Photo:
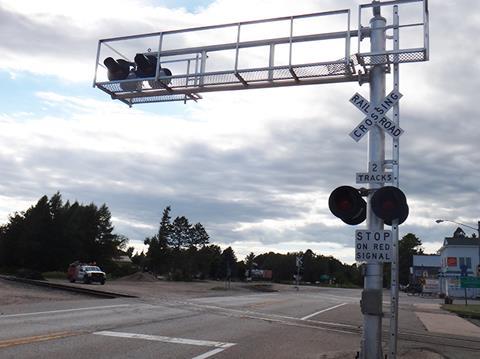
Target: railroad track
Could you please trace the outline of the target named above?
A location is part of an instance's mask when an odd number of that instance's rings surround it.
[[[257,320],[261,320],[285,325],[302,327],[328,331],[354,334],[361,335],[362,331],[362,327],[357,325],[311,320],[304,320],[293,317],[233,308],[228,308],[212,305],[195,303],[190,301],[174,301],[166,299],[163,303],[175,306],[182,305],[196,311],[203,311],[215,313],[220,315]],[[446,347],[471,350],[480,352],[480,338],[475,338],[463,336],[449,336],[427,332],[423,332],[403,330],[399,329],[398,340],[402,341],[420,343],[424,345],[428,345],[434,349],[440,347]],[[390,334],[388,330],[383,330],[382,337],[386,340]]]
[[[63,284],[56,283],[52,283],[47,281],[39,280],[35,280],[10,276],[0,275],[0,279],[11,281],[24,283],[32,285],[72,292],[77,293],[98,297],[105,298],[109,298],[109,299],[122,297],[127,298],[136,298],[136,296],[120,293],[113,292],[94,289],[74,286]]]
[[[186,306],[195,311],[203,311],[214,312],[221,315],[267,321],[287,325],[305,327],[322,330],[335,331],[360,335],[362,330],[360,326],[355,325],[311,320],[302,320],[298,318],[246,310],[227,308],[184,301],[173,300],[164,298],[162,302],[167,305],[177,306],[179,304]],[[461,336],[447,336],[439,334],[404,330],[399,330],[398,339],[401,341],[414,342],[423,344],[427,344],[433,347],[446,347],[480,351],[480,339]],[[135,296],[124,294],[68,285],[53,283],[46,281],[34,280],[9,276],[0,275],[0,279],[24,283],[39,286],[105,298],[116,298],[120,297],[131,298],[136,298]],[[383,338],[388,338],[389,332],[386,330],[383,331]]]

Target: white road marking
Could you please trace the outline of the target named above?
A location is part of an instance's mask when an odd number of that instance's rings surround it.
[[[106,331],[102,331],[98,332],[94,332],[93,334],[100,335],[126,338],[143,339],[147,340],[164,342],[168,343],[183,344],[191,345],[212,347],[225,348],[234,345],[234,343],[218,342],[213,341],[199,340],[179,338],[162,336],[151,335],[131,333],[118,332]]]
[[[205,359],[217,354],[225,350],[226,349],[218,348],[217,348],[197,356],[191,359]]]
[[[332,322],[329,322],[314,320],[303,319],[296,317],[281,315],[269,313],[264,313],[255,311],[245,310],[241,310],[216,306],[199,304],[183,301],[176,301],[176,303],[189,306],[207,309],[220,310],[228,313],[229,311],[233,315],[235,314],[252,319],[256,319],[270,321],[274,321],[290,325],[298,325],[294,323],[288,323],[284,321],[275,319],[273,318],[278,318],[297,321],[300,320],[308,321],[313,323],[339,327],[342,328],[357,328],[359,326]],[[318,329],[331,330],[326,328],[316,328]]]
[[[115,308],[123,307],[127,306],[131,306],[131,304],[123,304],[119,305],[104,306],[88,307],[81,308],[67,309],[62,310],[46,311],[38,312],[24,313],[16,314],[4,315],[0,315],[0,320],[4,318],[19,317],[26,316],[30,316],[46,314],[64,313],[71,312],[79,311],[94,310],[100,309]]]
[[[306,320],[319,314],[329,311],[347,304],[348,303],[341,303],[341,304],[331,307],[327,308],[317,312],[311,314],[301,318],[301,320]]]
[[[118,332],[106,331],[99,331],[92,334],[99,335],[117,337],[123,338],[142,339],[146,340],[162,342],[167,343],[182,344],[200,346],[214,347],[217,348],[207,352],[193,358],[191,359],[204,359],[208,358],[225,350],[237,344],[233,343],[219,342],[203,340],[199,340],[180,338],[161,336],[141,334],[131,333]]]

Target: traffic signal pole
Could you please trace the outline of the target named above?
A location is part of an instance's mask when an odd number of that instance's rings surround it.
[[[383,263],[365,263],[364,289],[362,296],[363,332],[361,358],[366,359],[378,359],[382,358],[382,299],[383,277]],[[368,143],[368,158],[369,164],[376,163],[383,169],[385,157],[385,135],[383,130],[376,124],[369,132]],[[381,52],[385,52],[386,42],[386,34],[385,30],[386,22],[385,18],[381,17],[380,10],[380,6],[373,8],[374,17],[370,20],[371,30],[370,34],[371,50],[372,53]],[[370,77],[370,102],[372,106],[378,105],[385,96],[385,65],[376,65],[371,68]],[[367,226],[370,231],[383,231],[383,221],[374,214],[371,205],[371,200],[373,193],[369,193],[367,204]],[[379,183],[370,183],[368,188],[373,189],[379,188],[383,185]]]
[[[354,226],[367,221],[367,229],[355,230],[355,257],[357,263],[364,263],[364,288],[362,292],[361,309],[363,316],[363,328],[360,357],[364,359],[382,359],[382,315],[383,263],[392,263],[389,350],[389,359],[396,359],[398,322],[398,226],[406,220],[409,210],[405,195],[399,188],[399,138],[404,131],[399,126],[399,99],[403,96],[399,91],[399,63],[429,61],[429,25],[428,0],[391,0],[387,1],[369,0],[368,4],[358,5],[358,32],[350,29],[350,9],[332,11],[159,32],[99,40],[95,69],[94,86],[129,106],[157,102],[199,100],[204,92],[226,91],[347,82],[370,83],[370,101],[356,92],[349,101],[363,114],[363,120],[348,134],[356,143],[368,135],[368,172],[356,173],[356,184],[368,184],[368,197],[364,201],[365,190],[341,185],[331,193],[328,203],[331,212],[345,223]],[[339,40],[346,45],[340,55],[330,51],[331,62],[321,57],[315,62],[304,62],[294,55],[297,44],[325,41]],[[306,33],[296,34],[297,23],[307,19],[330,19],[334,17],[347,20],[343,31],[324,32],[312,25]],[[278,31],[261,31],[258,40],[249,40],[240,35],[242,28],[258,25],[275,24],[290,31],[290,35],[279,37]],[[263,60],[268,66],[239,65],[239,60],[243,59],[241,49],[260,49],[268,46],[270,50]],[[423,21],[418,22],[418,18],[399,23],[398,7],[407,4],[410,13],[415,3],[418,12],[423,13]],[[237,33],[237,42],[222,42],[223,36],[211,36],[199,46],[184,47],[186,42],[194,44],[206,31],[220,35],[227,32]],[[393,30],[393,49],[386,50],[386,36],[387,20],[381,16],[381,7],[385,10],[393,8],[393,22],[389,21],[388,28]],[[423,43],[420,47],[399,46],[399,28],[408,28],[414,44]],[[283,60],[277,61],[275,48],[289,46],[288,67]],[[386,96],[386,72],[393,65],[394,89]],[[392,137],[392,160],[385,161],[385,133]],[[362,26],[363,14],[372,8],[373,12],[369,25]],[[358,37],[358,51],[352,56],[350,45],[352,37]],[[361,41],[370,38],[370,52],[363,52]],[[218,66],[217,60],[229,57],[231,66]],[[157,51],[145,50],[145,44],[155,43],[158,39]],[[176,63],[173,76],[163,65]],[[105,57],[106,75],[99,56]],[[386,114],[393,106],[393,120]],[[383,230],[384,225],[391,226],[391,230]],[[103,79],[97,80],[98,69]],[[297,282],[301,267],[297,266]],[[131,53],[122,54],[127,48]],[[164,48],[166,41],[170,46]]]

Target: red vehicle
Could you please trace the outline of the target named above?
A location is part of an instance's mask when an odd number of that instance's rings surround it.
[[[86,284],[89,284],[93,282],[98,282],[104,286],[106,279],[106,274],[97,266],[78,262],[70,263],[67,273],[67,279],[73,283],[77,281],[81,281]]]

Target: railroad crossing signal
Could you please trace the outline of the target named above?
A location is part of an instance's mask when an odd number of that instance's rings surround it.
[[[347,224],[352,225],[356,225],[362,223],[366,218],[366,209],[367,205],[365,201],[361,196],[358,190],[349,186],[340,186],[332,192],[329,198],[329,208],[333,214]]]
[[[367,205],[365,201],[361,196],[360,191],[350,186],[340,186],[333,191],[329,198],[329,209],[333,214],[347,224],[352,225],[356,225],[362,223],[366,218],[366,209]],[[375,215],[384,221],[384,223],[391,226],[394,220],[398,220],[398,224],[404,223],[409,213],[409,208],[404,194],[400,189],[391,186],[387,186],[375,190],[371,200],[372,211]]]
[[[367,116],[349,135],[357,142],[375,125],[377,125],[394,138],[398,138],[404,131],[385,115],[399,100],[403,96],[400,92],[393,90],[384,98],[378,106],[371,108],[369,101],[356,92],[349,101]]]
[[[409,214],[404,194],[388,187],[377,189],[377,184],[389,182],[398,183],[399,137],[404,131],[386,116],[387,111],[403,96],[398,92],[399,81],[398,66],[402,63],[429,61],[429,23],[428,0],[400,0],[380,1],[375,0],[358,6],[358,31],[350,31],[350,9],[277,18],[161,32],[99,40],[93,86],[128,105],[156,102],[198,100],[201,92],[224,91],[345,82],[369,82],[372,104],[356,93],[350,100],[367,117],[349,134],[357,143],[372,127],[377,126],[393,137],[393,172],[383,172],[385,160],[384,135],[379,131],[370,131],[369,172],[357,174],[357,183],[375,184],[367,189],[377,191],[374,195],[378,203],[368,208],[369,214],[383,218],[386,224],[402,223]],[[382,285],[376,278],[382,271],[378,260],[381,252],[387,260],[389,239],[392,238],[392,263],[390,336],[389,359],[396,358],[398,323],[398,261],[397,256],[398,226],[393,226],[391,233],[383,230],[382,221],[370,221],[368,229],[355,232],[359,243],[365,238],[379,239],[378,247],[361,247],[366,261],[372,261],[366,267],[361,306],[364,315],[361,358],[382,358]],[[359,224],[366,219],[367,205],[356,188],[343,186],[333,191],[329,199],[330,211],[349,225]],[[331,59],[317,58],[307,61],[294,61],[296,44],[321,42],[335,40],[343,42],[339,56],[331,54]],[[298,34],[297,23],[308,18],[339,16],[347,18],[347,26],[341,31],[322,33],[313,26],[304,34]],[[256,40],[245,40],[240,29],[266,23],[275,23],[285,27],[287,36],[265,33]],[[266,49],[264,63],[269,65],[239,67],[241,53],[251,53],[243,49]],[[409,27],[424,46],[400,47],[399,35],[401,28]],[[405,5],[408,14],[415,5],[424,20],[406,21],[400,24],[398,7]],[[393,65],[394,90],[382,99],[385,89],[385,72]],[[132,55],[153,41],[157,50],[151,54],[143,52],[133,62]],[[200,47],[195,43],[206,30],[215,32],[221,36],[209,36],[209,41]],[[374,11],[368,25],[362,26],[362,10]],[[99,60],[106,55],[124,57],[116,60],[109,58],[104,64],[108,71],[106,75]],[[351,37],[358,37],[358,51],[353,54],[350,49]],[[222,40],[229,31],[238,38],[236,42]],[[361,43],[364,38],[370,38],[370,48],[365,52]],[[286,59],[275,55],[278,47],[288,55]],[[381,9],[392,10],[393,16],[382,17]],[[174,75],[159,65],[171,64]],[[393,40],[393,50],[388,49],[387,39]],[[223,63],[226,57],[230,65],[224,68]],[[386,30],[393,30],[393,36],[387,36]],[[220,59],[221,71],[214,59]],[[358,71],[357,66],[362,66],[364,71]],[[189,42],[196,46],[185,47]],[[297,290],[299,277],[297,266]],[[380,170],[372,170],[375,165]]]
[[[398,220],[398,225],[404,222],[408,216],[409,212],[409,207],[408,207],[405,195],[398,187],[387,186],[377,189],[372,197],[371,202],[372,209],[376,216],[383,219],[384,223],[391,226],[394,220]]]

